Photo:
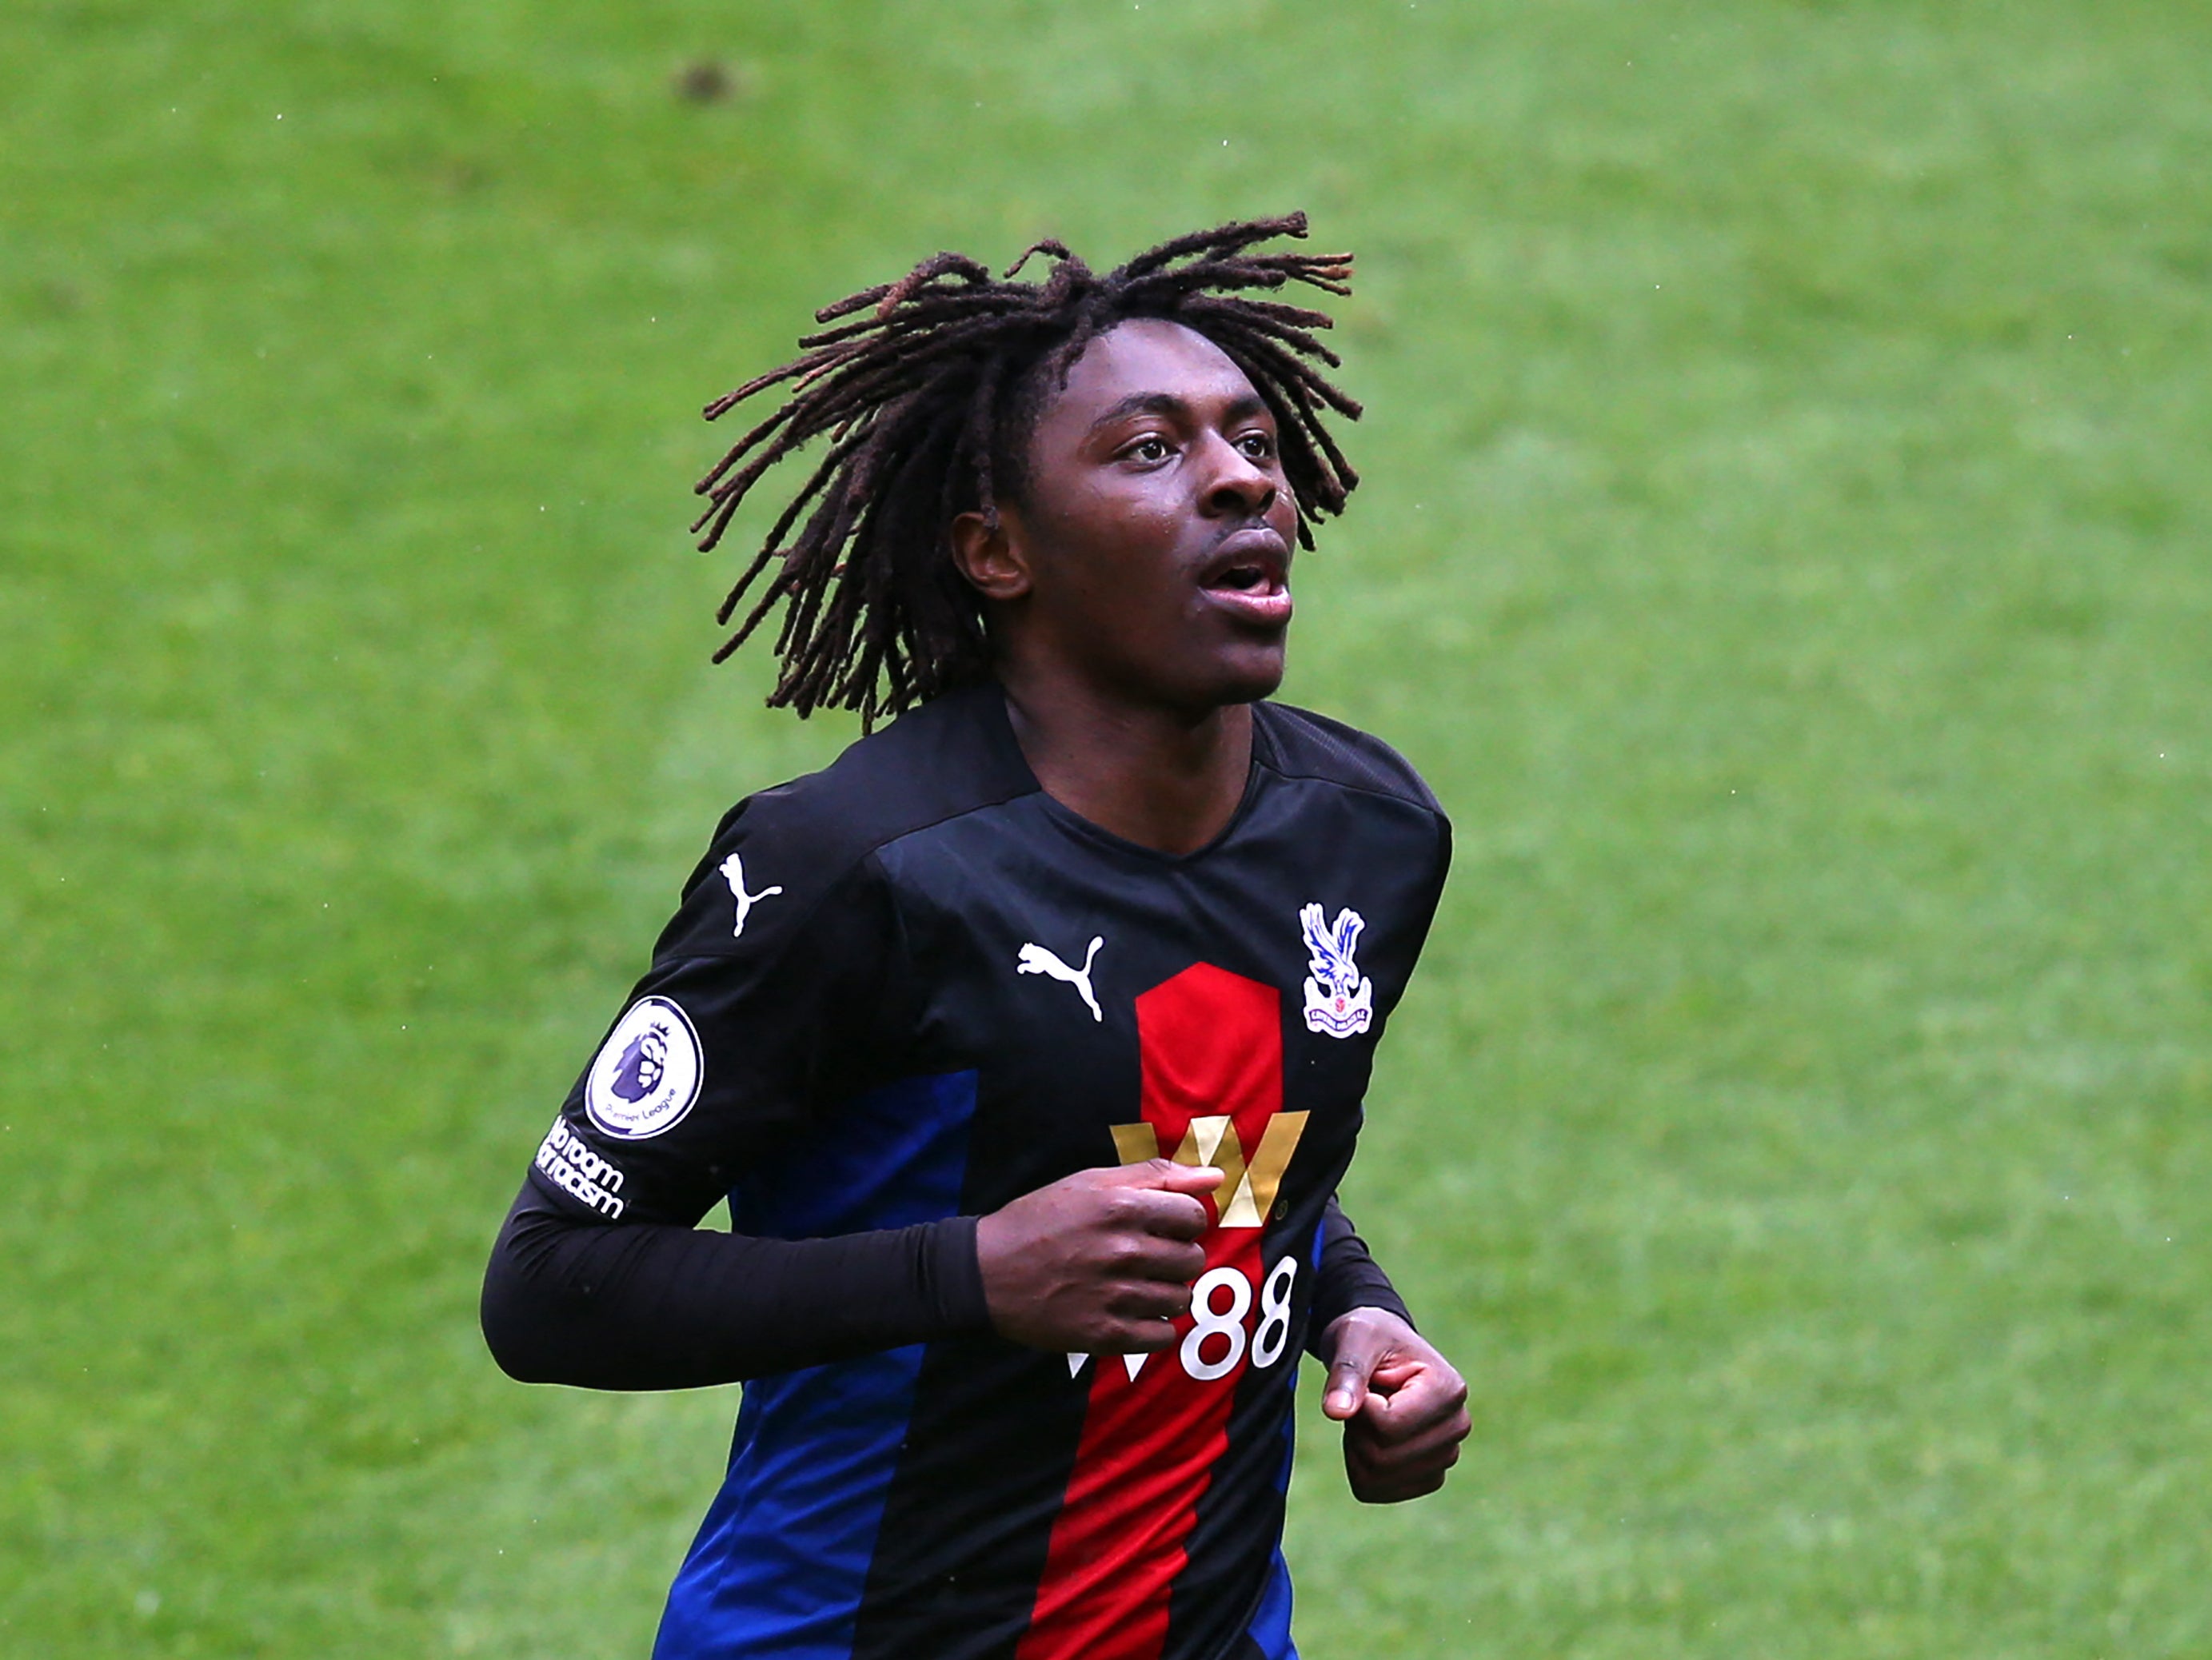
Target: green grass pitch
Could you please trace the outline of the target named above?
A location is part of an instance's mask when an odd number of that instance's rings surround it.
[[[696,406],[785,353],[809,307],[945,246],[1000,257],[1048,231],[1105,257],[1215,217],[1302,205],[1364,265],[1340,330],[1369,486],[1304,565],[1290,695],[1379,730],[1425,769],[1459,825],[1455,886],[1378,1082],[1348,1205],[1474,1387],[1476,1433],[1446,1495],[1388,1513],[1357,1509],[1314,1425],[1291,1499],[1302,1643],[1329,1657],[2180,1657],[2212,1653],[2212,10],[2178,0],[1676,0],[820,3],[16,0],[0,13],[0,1653],[79,1657],[641,1655],[667,1578],[715,1482],[734,1393],[615,1400],[508,1385],[482,1353],[472,1312],[483,1251],[527,1157],[724,804],[830,754],[851,728],[765,714],[762,661],[705,666],[726,560],[689,550],[687,487],[716,448]],[[702,56],[731,66],[726,97],[679,98],[672,77]]]

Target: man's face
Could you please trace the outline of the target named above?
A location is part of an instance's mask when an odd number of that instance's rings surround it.
[[[1001,605],[1004,625],[1028,632],[1023,649],[1047,651],[1073,663],[1087,679],[1123,696],[1193,714],[1268,696],[1281,681],[1291,604],[1288,583],[1297,512],[1280,465],[1274,420],[1245,375],[1209,340],[1177,323],[1146,319],[1124,323],[1091,344],[1057,394],[1048,392],[1029,446],[1027,487],[1018,505],[1002,505],[1004,547],[996,563],[963,558],[973,581]]]

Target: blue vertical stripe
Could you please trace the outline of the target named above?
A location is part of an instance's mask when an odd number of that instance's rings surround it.
[[[1285,1556],[1279,1547],[1271,1561],[1268,1580],[1258,1608],[1247,1630],[1247,1635],[1266,1660],[1299,1660],[1291,1636],[1291,1584]]]
[[[847,1660],[885,1501],[906,1432],[925,1347],[916,1346],[758,1380],[746,1385],[726,1480],[676,1579],[654,1649],[654,1660]],[[909,1079],[854,1098],[768,1166],[751,1172],[730,1197],[734,1230],[760,1237],[808,1237],[913,1225],[957,1214],[975,1098],[975,1073]]]

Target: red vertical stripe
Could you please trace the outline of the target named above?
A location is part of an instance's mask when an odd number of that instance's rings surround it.
[[[1150,1355],[1134,1381],[1117,1357],[1096,1359],[1085,1426],[1062,1511],[1055,1523],[1030,1627],[1017,1651],[1017,1660],[1158,1660],[1167,1634],[1170,1591],[1186,1560],[1184,1548],[1213,1465],[1224,1449],[1233,1393],[1247,1364],[1256,1308],[1247,1304],[1235,1367],[1206,1382],[1190,1377],[1179,1350],[1194,1317],[1177,1323],[1178,1346]],[[1278,989],[1200,964],[1136,999],[1142,1066],[1142,1119],[1153,1127],[1163,1154],[1173,1155],[1196,1116],[1228,1114],[1248,1158],[1282,1103],[1281,1001]],[[1261,1228],[1215,1226],[1205,1238],[1207,1268],[1233,1267],[1257,1295]],[[1206,1339],[1198,1354],[1202,1365],[1220,1363],[1234,1341],[1223,1336]]]

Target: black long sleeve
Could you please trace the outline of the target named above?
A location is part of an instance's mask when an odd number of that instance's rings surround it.
[[[975,1242],[975,1218],[956,1217],[901,1229],[797,1241],[757,1238],[664,1224],[578,1220],[526,1181],[494,1245],[480,1304],[483,1330],[497,1364],[518,1381],[630,1390],[668,1389],[735,1382],[989,1328]]]
[[[959,1217],[907,1228],[798,1242],[757,1238],[663,1224],[614,1225],[574,1219],[526,1183],[500,1231],[485,1278],[481,1308],[482,1327],[496,1362],[516,1380],[621,1390],[669,1389],[731,1383],[901,1346],[986,1330],[990,1324],[975,1245],[975,1217]],[[1381,1307],[1413,1323],[1406,1305],[1334,1198],[1328,1202],[1310,1330],[1318,1356],[1330,1324],[1354,1307]]]
[[[1369,1307],[1385,1310],[1413,1324],[1411,1314],[1333,1194],[1324,1211],[1322,1250],[1310,1321],[1308,1342],[1310,1350],[1325,1362],[1329,1359],[1325,1335],[1334,1321],[1354,1308]]]

